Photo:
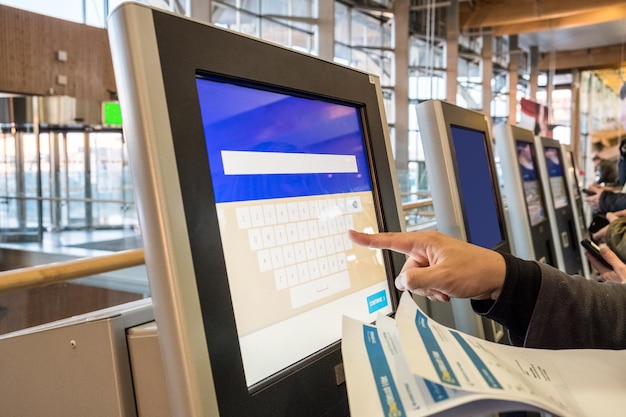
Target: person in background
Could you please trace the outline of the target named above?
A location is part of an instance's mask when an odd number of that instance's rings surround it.
[[[618,175],[618,171],[617,162],[610,160],[601,158],[599,155],[595,155],[592,159],[595,167],[596,173],[596,183],[603,185],[609,186],[613,186],[619,183]]]
[[[617,212],[626,209],[626,194],[621,190],[617,193],[613,188],[591,183],[587,188],[596,194],[584,197],[584,201],[590,205],[595,213],[600,213]]]
[[[619,151],[620,155],[618,163],[618,179],[621,186],[626,186],[626,138],[621,140],[619,147]],[[620,117],[622,126],[626,129],[626,82],[622,86],[620,91],[621,107]]]
[[[626,209],[626,181],[626,139],[623,139],[620,144],[620,157],[618,163],[618,183],[622,188],[617,191],[610,187],[604,187],[597,184],[593,184],[588,187],[591,190],[596,192],[596,196],[586,196],[585,201],[590,204],[594,211],[601,213],[614,212]],[[620,118],[623,129],[626,129],[626,82],[621,86],[620,95],[621,103],[620,108]]]
[[[594,257],[587,253],[586,256],[590,263],[600,273],[600,280],[608,282],[613,282],[622,284],[626,283],[626,250],[626,235],[623,233],[626,232],[626,218],[620,218],[607,226],[606,240],[606,244],[600,246],[600,255],[611,265],[611,269],[604,265]]]
[[[546,264],[525,260],[470,244],[435,231],[365,234],[350,230],[349,235],[353,242],[371,248],[388,249],[403,253],[409,257],[395,281],[397,289],[428,297],[432,300],[448,301],[452,298],[470,299],[472,307],[476,313],[494,320],[506,327],[512,344],[532,348],[562,349],[569,348],[626,349],[626,285],[610,282],[600,282],[588,280],[581,276],[571,276]]]

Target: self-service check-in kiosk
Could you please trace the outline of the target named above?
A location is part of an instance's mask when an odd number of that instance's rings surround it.
[[[516,256],[526,259],[534,259],[548,264],[557,267],[557,261],[552,233],[541,172],[538,167],[538,156],[534,142],[534,135],[532,131],[508,124],[499,124],[493,127],[497,154],[500,159],[505,198],[510,221],[508,222],[512,244],[513,252]]]
[[[543,137],[537,137],[535,142],[544,188],[548,197],[546,201],[552,228],[552,232],[556,251],[558,268],[570,274],[583,274],[582,260],[573,203],[569,194],[563,151],[560,143],[556,140]]]
[[[579,242],[584,239],[589,237],[589,233],[587,227],[588,222],[585,219],[585,214],[579,182],[577,165],[571,145],[565,145],[561,145],[562,150],[566,182],[568,186],[568,192],[572,206],[576,235]],[[591,278],[591,269],[589,263],[586,259],[584,254],[586,250],[579,244],[579,250],[581,254],[582,272],[587,279]]]

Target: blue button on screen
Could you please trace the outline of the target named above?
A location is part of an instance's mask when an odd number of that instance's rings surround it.
[[[385,289],[367,297],[368,308],[369,314],[373,313],[387,306],[388,302],[387,295]]]

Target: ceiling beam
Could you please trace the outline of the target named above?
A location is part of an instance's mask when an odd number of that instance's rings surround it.
[[[617,68],[626,64],[626,46],[620,44],[586,49],[564,51],[560,51],[553,54],[546,52],[540,54],[538,62],[538,68],[543,71],[552,70],[577,69],[582,69]]]
[[[576,14],[558,18],[551,19],[537,20],[530,22],[502,25],[492,27],[492,31],[495,36],[500,36],[525,33],[530,33],[554,29],[560,29],[584,26],[618,20],[622,19],[626,19],[626,4],[623,3],[619,5],[610,6],[588,12]]]
[[[589,13],[598,11],[604,8],[623,5],[623,0],[545,0],[541,1],[527,0],[482,0],[473,2],[460,2],[460,27],[464,30],[475,28],[480,28],[519,24],[541,20],[559,19],[583,13]]]

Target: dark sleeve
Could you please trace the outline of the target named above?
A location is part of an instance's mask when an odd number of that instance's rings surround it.
[[[581,276],[571,276],[557,269],[545,264],[517,259],[509,255],[503,255],[506,261],[507,273],[501,294],[496,301],[471,301],[476,312],[499,322],[508,327],[513,344],[533,348],[560,349],[588,348],[593,349],[626,349],[626,284],[611,283],[588,280]]]
[[[592,281],[580,276],[570,276],[548,265],[540,264],[541,272],[541,286],[524,344],[525,347],[555,348],[626,349],[626,284]]]
[[[626,194],[620,192],[616,193],[609,191],[603,191],[599,198],[599,211],[603,213],[619,211],[620,210],[626,209]]]
[[[472,306],[475,312],[496,321],[504,326],[509,330],[509,334],[512,344],[519,346],[523,344],[539,292],[541,283],[541,270],[536,262],[522,260],[507,254],[502,254],[506,264],[506,275],[503,287],[497,301],[489,300],[472,300]]]

